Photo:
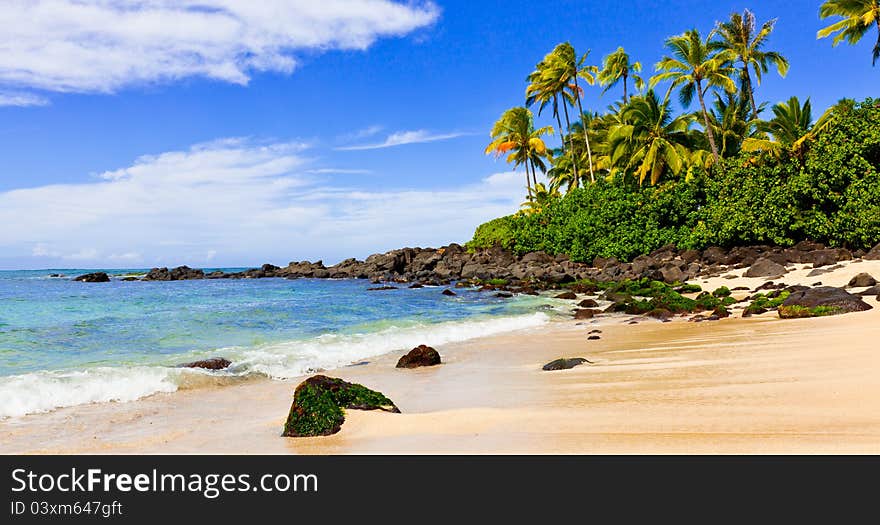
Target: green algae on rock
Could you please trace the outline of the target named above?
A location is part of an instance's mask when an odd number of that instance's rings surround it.
[[[400,412],[393,402],[381,393],[367,388],[359,384],[350,383],[338,378],[333,378],[322,375],[317,375],[303,381],[295,390],[293,402],[282,435],[288,437],[328,436],[337,433],[344,421],[344,409],[371,410],[379,410],[395,413]]]

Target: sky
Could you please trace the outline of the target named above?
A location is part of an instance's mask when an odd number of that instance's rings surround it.
[[[663,54],[664,38],[695,27],[705,34],[732,12],[751,7],[760,20],[779,18],[769,46],[788,57],[792,67],[786,79],[768,73],[755,95],[772,104],[794,95],[811,98],[816,115],[843,96],[858,99],[876,95],[880,68],[871,66],[872,32],[858,45],[833,48],[829,40],[817,40],[819,0],[765,0],[761,2],[676,0],[627,2],[580,0],[533,1],[253,0],[6,0],[0,8],[0,193],[0,268],[135,268],[186,264],[199,267],[241,266],[321,259],[327,264],[405,246],[435,246],[468,240],[479,222],[514,212],[525,197],[523,177],[484,152],[491,125],[505,109],[523,103],[526,76],[557,43],[569,41],[594,64],[621,45],[645,66],[646,77]],[[615,101],[619,93],[587,88],[584,109],[601,110]]]

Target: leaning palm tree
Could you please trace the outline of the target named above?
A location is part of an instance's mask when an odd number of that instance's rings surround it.
[[[608,147],[611,153],[611,161],[616,170],[633,174],[638,180],[640,184],[650,176],[650,184],[656,184],[667,171],[677,175],[689,164],[692,154],[688,146],[689,142],[688,130],[693,119],[691,115],[681,115],[674,118],[670,109],[669,95],[661,102],[652,89],[644,95],[633,97],[620,113],[623,123],[615,126],[610,130]]]
[[[606,56],[603,61],[603,66],[601,70],[598,74],[598,80],[602,86],[604,86],[603,94],[621,82],[623,85],[623,102],[627,103],[629,99],[628,94],[628,80],[631,76],[637,89],[642,90],[644,86],[644,80],[637,74],[641,72],[642,66],[640,62],[631,62],[630,57],[625,51],[623,47],[619,47],[616,51]]]
[[[533,198],[532,185],[537,186],[536,169],[546,172],[547,167],[544,159],[548,157],[548,148],[541,137],[553,133],[553,128],[549,126],[535,129],[533,115],[531,111],[524,107],[515,107],[504,112],[501,117],[494,125],[490,134],[493,140],[486,148],[485,154],[493,153],[497,156],[508,153],[506,161],[514,164],[514,169],[521,165],[525,165],[528,197]]]
[[[709,119],[709,114],[703,97],[711,87],[718,87],[730,92],[736,92],[736,86],[731,77],[736,71],[730,64],[734,57],[730,51],[722,50],[713,50],[709,40],[703,40],[698,31],[694,28],[681,35],[670,37],[666,42],[666,46],[671,52],[671,56],[665,56],[654,66],[659,73],[650,79],[650,87],[653,88],[659,81],[672,80],[667,94],[680,87],[679,99],[685,107],[690,105],[695,94],[698,98],[703,116],[706,132],[716,164],[720,158]]]
[[[765,22],[758,31],[755,15],[747,9],[741,14],[737,13],[731,14],[729,21],[717,24],[711,36],[717,34],[721,39],[710,43],[711,48],[729,51],[731,55],[735,56],[740,68],[740,90],[744,97],[748,97],[751,106],[753,118],[757,117],[758,109],[754,97],[754,85],[760,85],[763,73],[767,72],[771,63],[776,66],[778,73],[785,78],[789,68],[788,60],[776,51],[764,51],[763,48],[774,28],[776,19]],[[752,70],[756,76],[754,84],[751,75]]]
[[[545,56],[543,60],[537,64],[536,69],[527,77],[528,85],[526,91],[526,106],[530,107],[537,103],[539,117],[548,104],[552,104],[552,113],[557,122],[561,140],[563,153],[573,150],[572,135],[568,133],[568,149],[566,143],[566,135],[562,132],[563,128],[560,111],[560,99],[562,99],[567,124],[570,128],[570,121],[566,105],[567,99],[564,82],[559,80],[560,72],[554,71],[552,65],[555,59],[552,53]],[[578,176],[578,163],[574,157],[570,157],[570,164],[577,179]]]
[[[835,34],[832,42],[834,47],[844,40],[851,44],[856,44],[874,25],[878,32],[877,41],[873,49],[872,60],[874,66],[880,57],[880,0],[827,0],[820,6],[820,18],[824,19],[833,16],[839,16],[843,19],[817,32],[817,38],[825,38]]]
[[[547,75],[562,87],[563,103],[567,126],[570,132],[571,123],[568,115],[566,102],[577,106],[579,116],[584,114],[581,100],[583,92],[578,81],[582,79],[591,86],[595,83],[595,76],[598,71],[598,67],[585,64],[589,51],[578,58],[574,48],[570,43],[566,42],[556,46],[553,51],[548,57],[548,64]],[[596,181],[592,168],[592,152],[588,137],[584,135],[585,144],[590,162],[590,175],[591,181]]]

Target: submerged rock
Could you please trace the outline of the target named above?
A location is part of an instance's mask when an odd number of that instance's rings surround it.
[[[442,295],[449,296],[456,296],[457,294],[453,291],[450,289],[445,289],[444,291],[443,289]]]
[[[317,375],[307,379],[297,386],[287,420],[286,419],[282,436],[289,437],[325,436],[337,433],[344,421],[344,409],[371,410],[379,410],[395,413],[400,412],[393,402],[381,393],[367,388],[362,385],[347,382],[341,379],[321,375]]]
[[[203,360],[196,361],[179,365],[182,368],[198,368],[212,370],[219,370],[228,368],[232,364],[230,360],[222,357],[216,357]]]
[[[424,345],[420,345],[414,348],[408,353],[400,358],[395,368],[415,368],[427,366],[433,366],[441,364],[441,358],[439,354],[434,348]]]
[[[78,276],[73,279],[75,281],[93,283],[110,282],[110,279],[107,273],[103,272],[95,272]]]
[[[585,358],[562,358],[550,362],[546,364],[541,368],[545,371],[554,371],[570,369],[585,363],[593,364]]]

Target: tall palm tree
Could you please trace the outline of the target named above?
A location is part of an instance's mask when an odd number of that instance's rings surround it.
[[[820,18],[824,19],[833,16],[838,16],[844,18],[817,32],[817,38],[825,38],[834,34],[833,45],[837,45],[844,40],[851,44],[856,44],[875,25],[878,32],[877,41],[873,49],[872,60],[874,66],[880,57],[880,0],[827,0],[820,6]]]
[[[785,78],[789,68],[788,60],[776,51],[766,51],[762,49],[767,42],[775,26],[776,19],[766,21],[758,31],[755,15],[746,8],[742,14],[736,13],[731,14],[729,22],[719,22],[710,37],[717,34],[720,39],[711,43],[713,49],[727,50],[734,55],[741,68],[740,75],[741,91],[744,97],[748,97],[751,106],[753,118],[757,117],[758,109],[754,97],[754,85],[760,85],[762,78],[762,74],[767,72],[771,63],[776,66],[778,73]],[[753,69],[756,81],[753,85],[751,73]]]
[[[589,51],[578,58],[574,48],[570,43],[566,42],[556,46],[549,56],[547,74],[562,86],[563,106],[566,118],[567,127],[570,131],[571,123],[568,115],[566,102],[577,106],[579,115],[584,115],[581,99],[583,93],[578,81],[582,79],[591,86],[595,83],[595,76],[598,71],[598,67],[585,64]],[[592,158],[592,152],[588,136],[584,136],[589,160]],[[590,162],[590,173],[591,181],[595,181],[591,159]]]
[[[531,111],[524,107],[514,107],[504,112],[501,117],[494,125],[490,134],[493,140],[485,149],[486,154],[495,153],[496,157],[508,153],[506,161],[514,164],[514,168],[524,164],[526,171],[526,175],[528,198],[533,199],[532,184],[537,186],[536,169],[546,172],[547,167],[544,161],[548,156],[548,148],[541,137],[553,133],[553,128],[549,126],[535,129],[533,115]]]
[[[719,93],[715,93],[716,98],[710,111],[710,124],[716,137],[720,141],[719,150],[721,157],[726,158],[736,155],[740,150],[742,141],[753,135],[758,121],[750,118],[751,112],[749,102],[742,96],[732,94],[722,97]],[[759,110],[763,109],[763,104]]]
[[[774,116],[771,120],[758,123],[758,131],[764,135],[746,138],[743,142],[742,149],[748,152],[765,152],[778,159],[785,153],[790,153],[799,158],[803,157],[805,143],[811,138],[814,126],[810,99],[801,104],[797,96],[793,96],[788,101],[779,103],[773,106],[772,111]],[[823,115],[822,122],[829,117]]]
[[[669,95],[661,102],[652,89],[644,95],[632,97],[630,103],[622,109],[620,117],[624,123],[615,125],[610,131],[608,147],[611,153],[611,161],[614,166],[625,173],[632,172],[638,179],[640,184],[650,175],[650,184],[656,184],[667,171],[677,175],[687,166],[691,157],[688,131],[694,116],[687,114],[673,117],[670,107]]]
[[[625,51],[623,47],[619,47],[616,51],[606,56],[603,61],[603,66],[601,70],[598,74],[598,80],[605,88],[602,93],[605,93],[622,81],[623,87],[623,102],[628,103],[628,80],[631,76],[637,89],[642,90],[644,86],[644,80],[637,74],[642,71],[642,66],[640,62],[631,62],[630,57]]]
[[[706,132],[716,164],[719,159],[719,154],[704,98],[706,92],[713,87],[718,87],[730,92],[736,92],[736,86],[730,77],[736,72],[730,64],[733,57],[732,52],[725,50],[713,50],[709,39],[704,40],[695,28],[681,35],[670,37],[666,42],[666,46],[671,52],[671,56],[665,56],[654,66],[658,72],[649,82],[652,88],[660,81],[671,80],[669,92],[680,87],[680,101],[686,108],[697,94],[703,116]]]
[[[538,102],[538,115],[540,116],[547,105],[552,103],[553,116],[557,122],[564,154],[573,149],[573,138],[569,132],[568,136],[569,145],[566,149],[566,134],[562,133],[563,128],[559,109],[559,102],[562,97],[565,110],[566,122],[570,125],[566,102],[565,84],[559,80],[559,73],[553,70],[552,64],[555,59],[552,52],[536,65],[536,69],[527,77],[528,85],[526,91],[526,106],[530,107]],[[578,164],[575,158],[571,157],[571,166],[574,171],[575,178],[578,178]]]

